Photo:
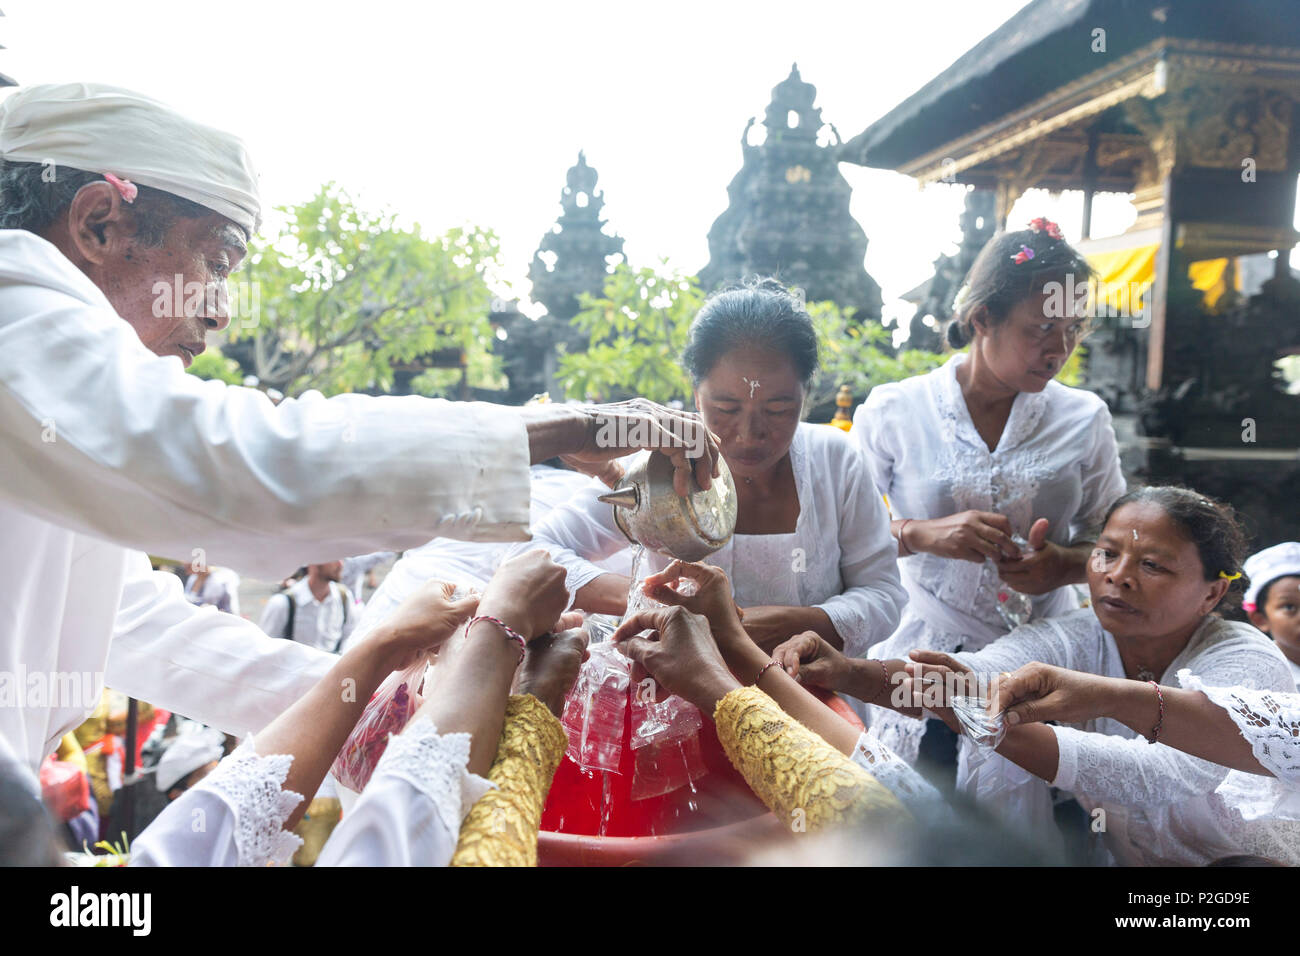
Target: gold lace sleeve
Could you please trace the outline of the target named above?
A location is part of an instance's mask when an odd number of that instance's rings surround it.
[[[462,825],[451,866],[535,866],[537,862],[537,841],[540,819],[553,777],[567,745],[567,738],[561,724],[537,698],[527,695],[509,697],[505,722],[495,758],[487,776],[498,788],[487,793],[474,804]]]
[[[911,816],[892,793],[846,756],[827,744],[822,738],[785,713],[769,696],[754,687],[739,687],[720,699],[713,718],[725,753],[753,790],[778,817],[800,829],[812,830],[829,825],[859,822],[868,818],[886,825],[907,822]]]

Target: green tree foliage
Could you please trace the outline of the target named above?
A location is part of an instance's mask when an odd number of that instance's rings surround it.
[[[218,380],[233,385],[242,384],[244,376],[235,360],[224,355],[216,348],[209,346],[204,352],[195,358],[187,371],[200,378]]]
[[[229,335],[245,371],[289,396],[313,387],[328,394],[363,389],[391,389],[395,367],[443,349],[464,352],[471,385],[493,389],[504,383],[490,346],[494,334],[487,319],[492,298],[486,276],[500,264],[497,239],[490,231],[470,227],[453,229],[434,239],[425,238],[418,227],[400,228],[391,212],[372,213],[358,208],[343,189],[330,182],[305,204],[281,208],[285,223],[272,241],[255,245],[235,290],[236,314]],[[435,369],[418,376],[411,385],[429,395],[443,392],[460,379],[459,369]]]
[[[692,382],[680,361],[691,322],[705,299],[694,278],[673,272],[621,265],[608,277],[602,297],[583,296],[582,309],[572,322],[591,338],[587,352],[566,354],[560,358],[560,376],[568,395],[593,400],[615,400],[639,395],[661,403],[676,400],[691,405]],[[875,323],[852,324],[834,303],[820,302],[808,306],[819,340],[822,368],[813,385],[809,408],[831,401],[841,384],[848,384],[860,402],[873,386],[929,371],[946,360],[942,355],[914,350],[893,353],[889,331]]]
[[[571,322],[589,337],[589,348],[584,352],[560,355],[558,374],[567,396],[590,400],[609,401],[639,396],[663,403],[675,400],[690,403],[692,384],[680,361],[690,324],[704,300],[696,279],[665,268],[662,273],[650,268],[634,269],[621,263],[607,279],[601,298],[585,294],[580,298],[581,310]]]
[[[947,356],[923,350],[893,350],[891,330],[875,322],[851,323],[834,302],[814,302],[807,307],[818,336],[821,368],[813,383],[810,406],[821,406],[831,401],[842,384],[848,386],[856,402],[861,402],[875,385],[897,381],[930,371],[947,361]]]

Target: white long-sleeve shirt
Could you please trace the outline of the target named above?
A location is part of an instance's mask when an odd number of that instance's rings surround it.
[[[488,780],[467,771],[471,739],[469,733],[438,734],[429,718],[422,718],[404,733],[393,736],[362,795],[331,834],[317,861],[316,866],[447,866],[455,851],[462,821],[478,798],[494,787]],[[250,738],[199,783],[167,807],[133,842],[130,863],[136,866],[245,866],[286,865],[302,841],[282,827],[303,796],[282,788],[294,758],[287,755],[258,755]]]
[[[1249,806],[1256,806],[1266,778],[1248,776],[1160,744],[1152,745],[1119,722],[1104,718],[1076,726],[1052,726],[1059,750],[1058,774],[1049,784],[1072,793],[1086,809],[1104,808],[1106,844],[1121,862],[1146,865],[1199,865],[1233,853],[1275,853],[1273,823]],[[1012,671],[1033,661],[1111,677],[1126,677],[1115,638],[1103,628],[1090,608],[1025,625],[977,652],[956,654],[957,659],[982,675]],[[1287,661],[1272,642],[1251,626],[1209,615],[1158,681],[1167,686],[1178,686],[1186,668],[1211,685],[1295,693]],[[1300,862],[1300,829],[1294,831],[1290,863]]]
[[[234,733],[260,728],[320,678],[330,659],[301,646],[267,638],[249,624],[185,602],[178,579],[147,572],[131,549],[231,566],[275,578],[286,568],[389,547],[414,547],[438,535],[475,540],[526,540],[528,515],[528,442],[522,421],[511,409],[409,397],[311,396],[274,405],[260,392],[187,376],[178,360],[152,355],[94,285],[51,244],[25,231],[0,230],[0,577],[0,697],[16,690],[24,696],[17,706],[0,706],[0,733],[31,767],[92,710],[106,672],[115,688]],[[210,640],[222,627],[229,640]]]
[[[905,599],[897,568],[896,545],[890,533],[888,513],[857,449],[843,431],[825,426],[800,423],[789,451],[801,510],[793,534],[761,535],[734,534],[727,544],[703,560],[728,572],[736,601],[742,606],[769,605],[817,607],[826,612],[850,656],[862,656],[868,647],[894,631]],[[572,594],[607,570],[592,563],[628,546],[628,541],[614,522],[612,507],[596,499],[608,490],[595,480],[534,527],[534,544],[547,548],[567,572],[566,585]],[[651,571],[666,567],[671,559],[650,552],[645,556]]]

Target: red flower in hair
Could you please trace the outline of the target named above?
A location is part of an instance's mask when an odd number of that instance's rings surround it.
[[[1046,232],[1050,238],[1058,241],[1063,239],[1063,236],[1058,225],[1054,222],[1049,220],[1044,217],[1039,217],[1032,220],[1029,224],[1029,228],[1035,232]]]

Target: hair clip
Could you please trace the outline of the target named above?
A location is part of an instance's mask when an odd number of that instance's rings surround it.
[[[965,305],[970,293],[970,288],[969,284],[964,284],[959,289],[955,295],[952,304],[952,310],[955,314]]]
[[[1029,228],[1035,232],[1046,232],[1049,237],[1055,240],[1060,241],[1063,237],[1058,224],[1043,217],[1037,217],[1029,223]]]
[[[1242,577],[1242,572],[1238,571],[1230,576],[1226,571],[1219,571],[1219,577],[1230,582],[1234,581]]]
[[[1022,244],[1018,253],[1011,257],[1014,263],[1018,265],[1033,259],[1035,255],[1033,249],[1026,245]]]
[[[138,187],[134,184],[111,173],[103,173],[104,178],[117,189],[124,201],[128,203],[133,203],[137,197],[138,193]]]

